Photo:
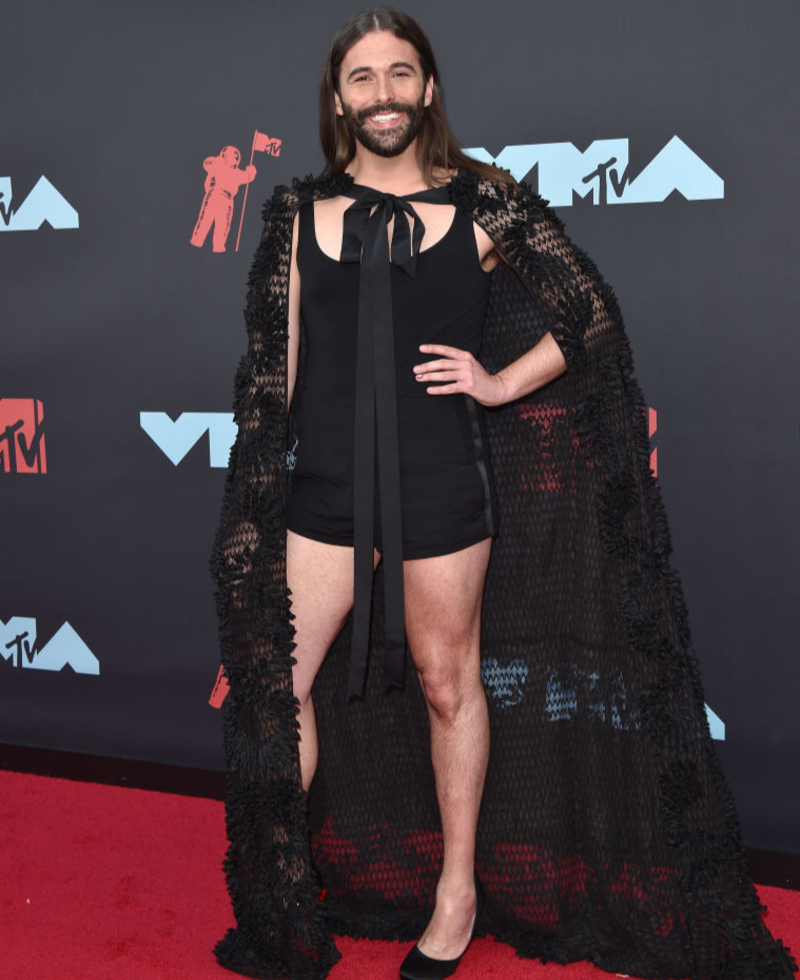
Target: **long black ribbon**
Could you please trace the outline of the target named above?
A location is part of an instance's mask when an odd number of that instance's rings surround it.
[[[374,518],[375,448],[376,440],[381,512],[382,558],[384,569],[385,631],[384,675],[387,686],[404,687],[406,639],[404,610],[401,503],[390,262],[400,266],[410,276],[414,276],[425,227],[409,202],[450,203],[449,189],[444,186],[400,197],[353,183],[343,194],[355,198],[354,203],[345,210],[341,262],[360,262],[354,437],[354,593],[353,630],[347,696],[363,696],[369,644]],[[387,225],[395,217],[390,254]]]

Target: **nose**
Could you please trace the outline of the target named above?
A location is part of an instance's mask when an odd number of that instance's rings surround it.
[[[391,79],[386,75],[379,75],[377,79],[376,101],[383,103],[392,101],[393,97],[393,92]]]

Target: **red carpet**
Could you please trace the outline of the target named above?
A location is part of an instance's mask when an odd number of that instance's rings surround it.
[[[217,965],[210,950],[232,920],[220,867],[225,845],[221,802],[0,771],[0,819],[3,832],[0,844],[0,980],[231,980],[235,975]],[[585,963],[560,966],[519,959],[511,948],[487,939],[474,942],[458,971],[458,980],[608,980],[609,975]],[[337,940],[343,957],[331,973],[331,980],[396,980],[397,968],[410,944]],[[767,925],[788,944],[800,952],[800,892],[760,887],[761,900],[769,906]]]

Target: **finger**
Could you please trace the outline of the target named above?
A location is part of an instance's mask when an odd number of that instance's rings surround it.
[[[438,371],[424,374],[425,375],[420,376],[420,380],[425,382],[456,381],[462,380],[457,371]]]
[[[427,388],[426,391],[429,394],[444,394],[455,393],[461,391],[461,386],[457,383],[451,383],[453,384],[441,385],[435,387]]]
[[[425,353],[431,353],[459,359],[468,359],[472,357],[471,353],[461,349],[446,345],[436,344],[424,344],[420,346],[420,350]]]
[[[424,374],[430,371],[439,370],[453,370],[463,363],[452,359],[442,359],[428,362],[414,366],[413,370],[415,374],[420,375]]]

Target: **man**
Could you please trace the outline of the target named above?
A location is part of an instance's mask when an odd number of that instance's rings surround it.
[[[231,687],[224,724],[229,766],[227,875],[238,926],[216,947],[220,963],[251,976],[323,977],[337,956],[327,931],[419,940],[401,965],[401,977],[419,980],[452,974],[480,922],[474,866],[487,889],[487,926],[526,955],[565,961],[589,957],[609,971],[677,977],[789,977],[790,961],[764,927],[744,867],[734,808],[713,753],[677,579],[668,564],[669,543],[658,489],[649,471],[642,400],[614,296],[541,201],[494,169],[467,159],[457,148],[444,118],[435,63],[427,38],[410,18],[382,7],[356,16],[333,39],[321,88],[321,136],[328,163],[324,177],[278,191],[265,212],[265,231],[251,274],[247,315],[250,343],[236,380],[236,438],[213,562],[218,585],[223,661]],[[457,548],[458,528],[432,556],[411,535],[421,494],[410,474],[424,443],[426,422],[406,440],[408,400],[435,426],[446,405],[464,408],[457,454],[479,494],[475,541]],[[431,329],[481,313],[481,352],[426,339],[403,374],[405,333],[437,303],[442,308]],[[383,654],[386,680],[402,684],[403,626],[420,684],[387,695],[374,655]],[[320,902],[306,832],[307,818],[325,899]],[[367,649],[371,664],[364,700],[344,700],[362,691]],[[468,232],[475,266],[451,229]],[[492,269],[492,292],[481,300],[481,276]],[[454,313],[460,295],[474,288],[474,303]],[[297,466],[287,474],[287,451],[297,443]],[[430,273],[451,254],[448,276]],[[446,512],[426,526],[437,536]],[[460,507],[458,481],[448,505]],[[342,410],[335,385],[346,381]]]

